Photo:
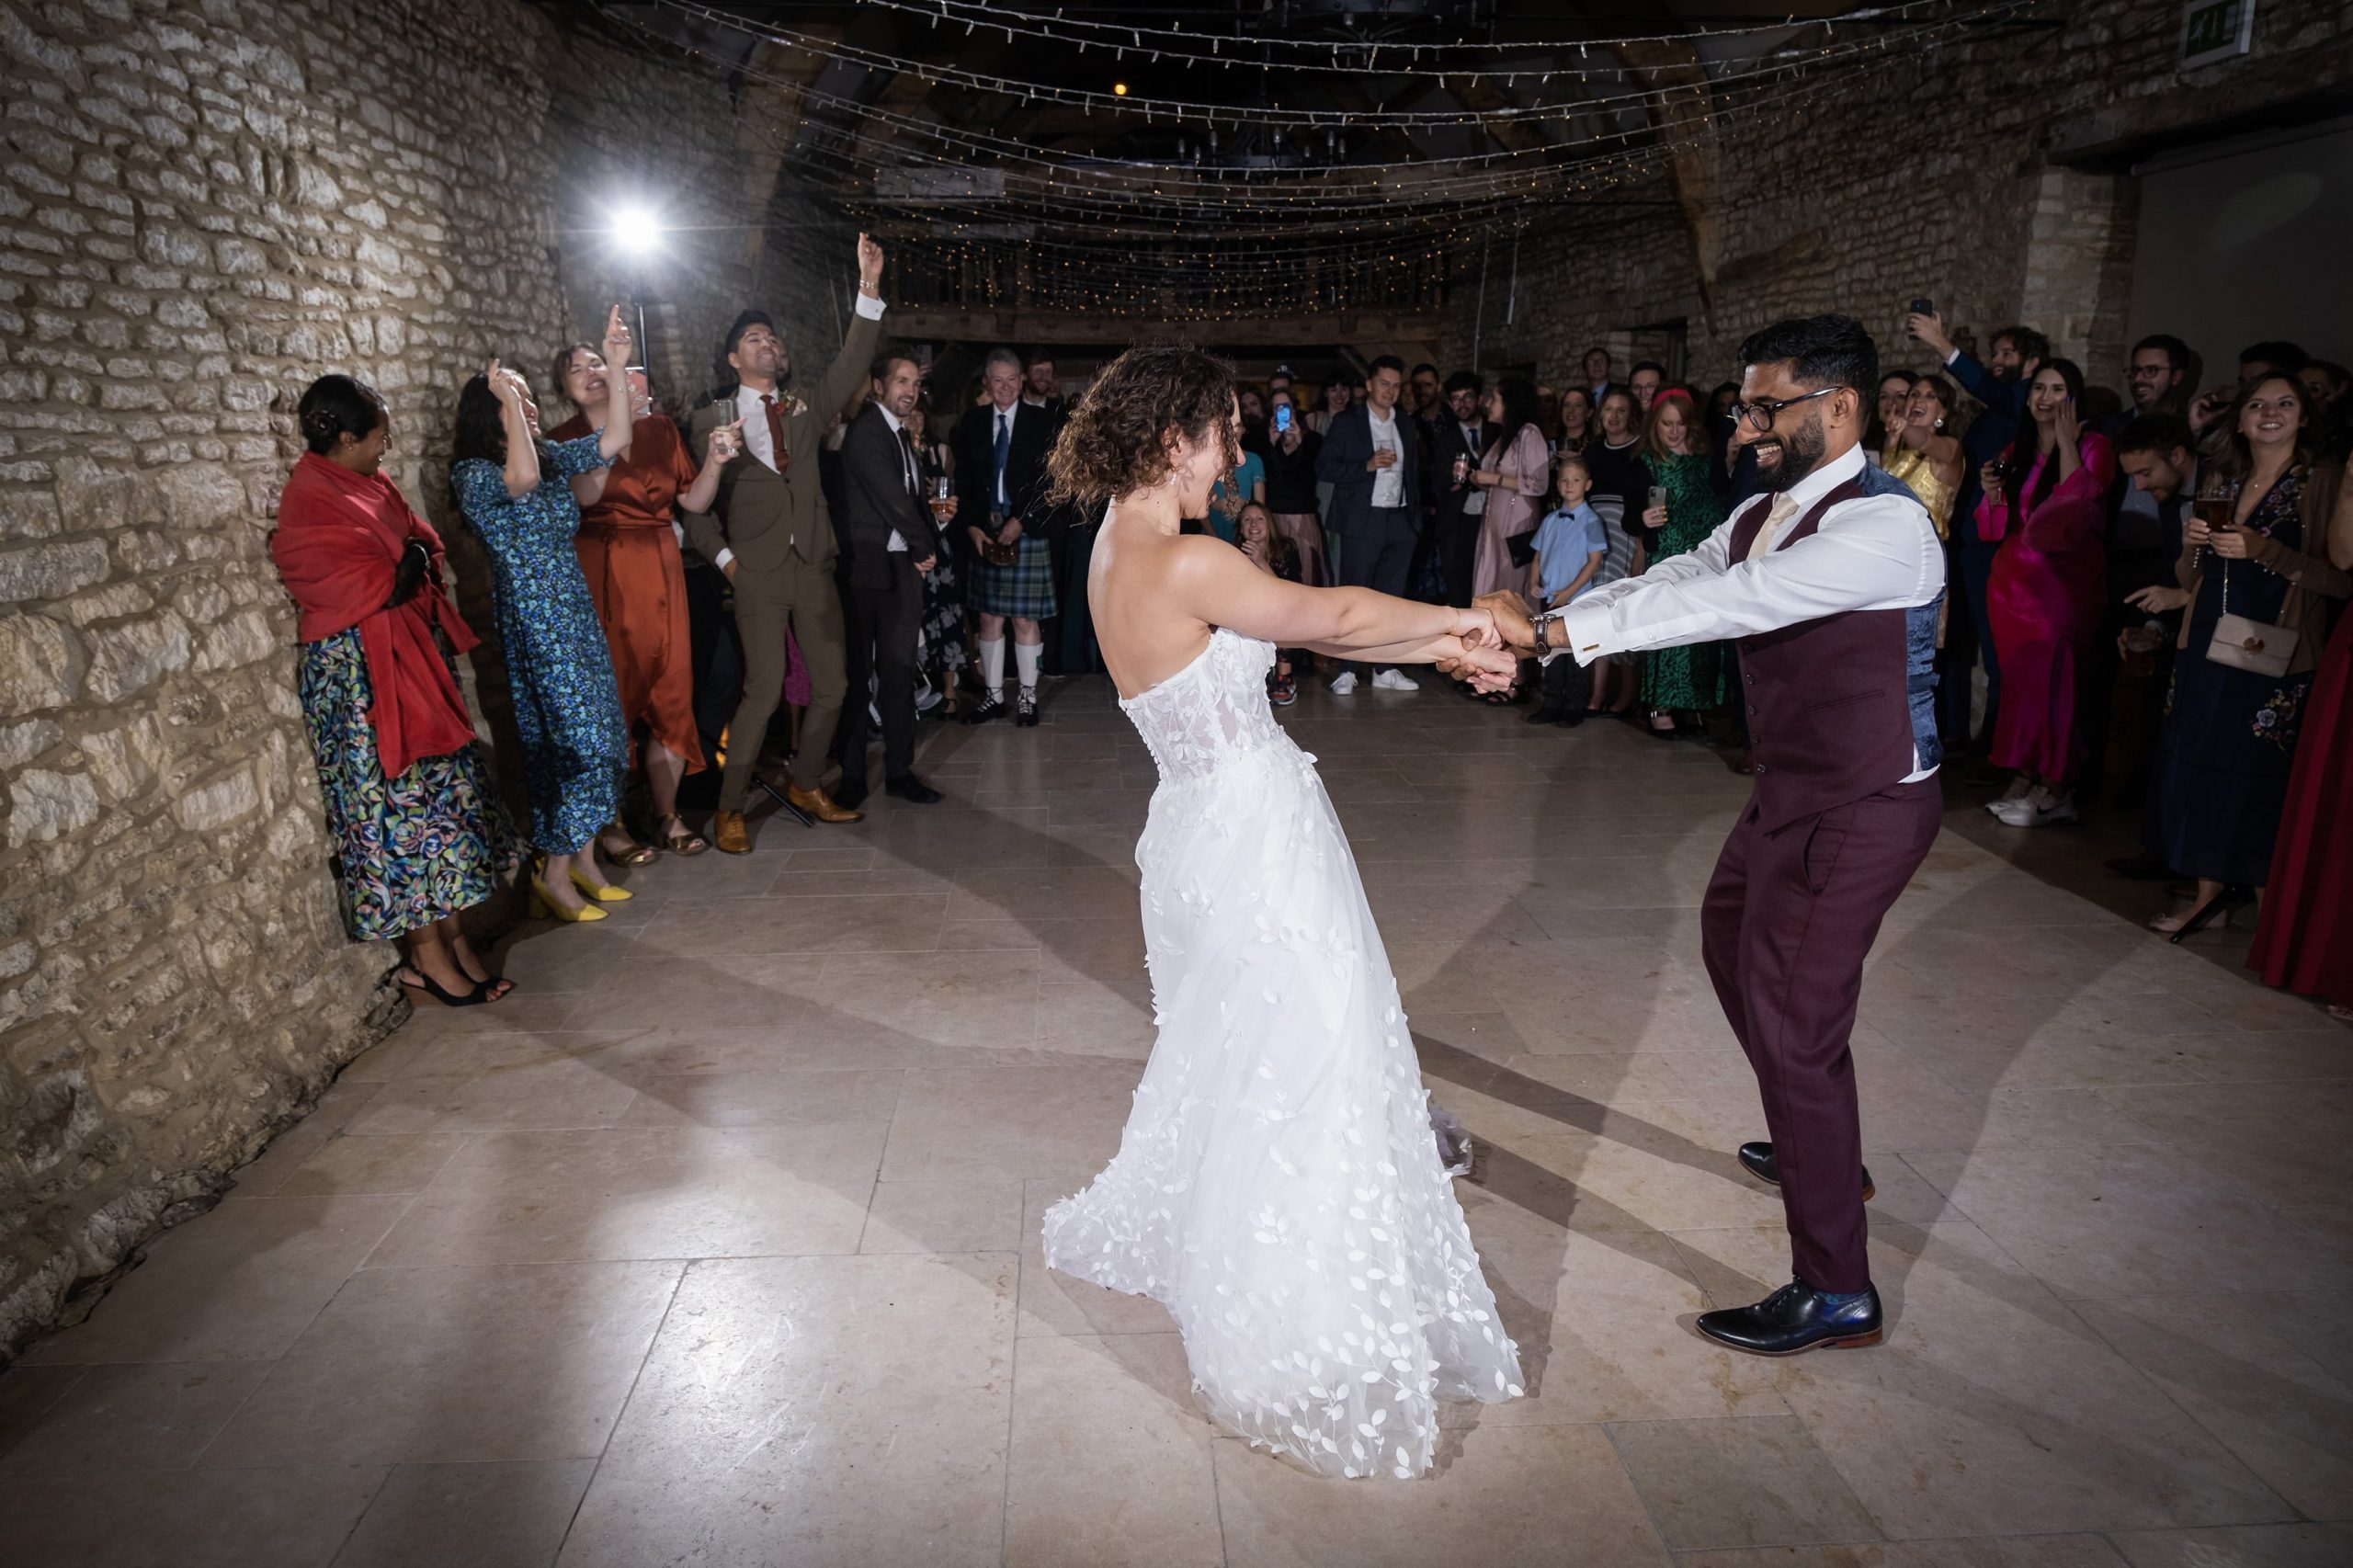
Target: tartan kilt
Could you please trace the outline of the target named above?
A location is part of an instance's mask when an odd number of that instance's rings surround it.
[[[1012,566],[995,567],[974,556],[967,600],[975,612],[1029,619],[1051,619],[1058,614],[1050,546],[1046,539],[1025,532],[1017,541],[1017,558]]]

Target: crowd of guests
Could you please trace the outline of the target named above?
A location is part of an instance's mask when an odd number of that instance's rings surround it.
[[[594,923],[631,895],[603,868],[753,847],[746,813],[764,753],[789,776],[780,797],[810,822],[858,821],[879,737],[883,790],[916,805],[942,798],[914,771],[918,715],[1035,725],[1042,676],[1097,668],[1085,593],[1094,520],[1053,501],[1044,473],[1065,409],[1051,357],[995,349],[963,388],[933,385],[926,359],[881,346],[881,250],[860,237],[858,305],[841,349],[816,380],[799,383],[773,319],[746,310],[721,346],[724,384],[694,406],[657,406],[617,308],[599,344],[566,347],[547,376],[569,417],[548,428],[526,377],[494,359],[460,392],[449,475],[454,506],[486,554],[529,828],[515,833],[475,741],[453,661],[477,642],[445,590],[443,541],[381,472],[392,419],[374,391],[346,376],[321,377],[298,410],[306,451],[286,486],[273,551],[301,612],[301,687],[355,936],[404,941],[401,984],[456,1006],[506,994],[457,926],[530,845],[529,894],[540,915]],[[1866,449],[1920,498],[1947,548],[1950,591],[1939,639],[1939,723],[1949,756],[1976,756],[2011,778],[1987,810],[2019,829],[2073,822],[2103,793],[2143,812],[2146,855],[2118,870],[2185,882],[2188,905],[2152,923],[2183,936],[2264,891],[2256,960],[2268,978],[2353,1009],[2353,496],[2338,482],[2353,431],[2353,378],[2280,342],[2248,347],[2234,381],[2207,388],[2187,345],[2156,335],[2133,347],[2123,395],[2103,391],[2026,326],[1994,333],[1982,360],[1925,303],[1907,322],[1929,368],[1884,375]],[[1650,360],[1626,370],[1597,347],[1566,388],[1382,358],[1310,390],[1284,369],[1239,396],[1238,460],[1200,521],[1275,575],[1459,603],[1502,589],[1552,607],[1700,546],[1758,485],[1733,427],[1735,385],[1699,390]],[[1566,727],[1614,714],[1661,738],[1704,737],[1745,770],[1735,649],[1701,643],[1584,666],[1561,659],[1487,702],[1532,704],[1529,722]],[[1268,696],[1287,706],[1312,676],[1337,696],[1418,687],[1401,669],[1316,661],[1302,649],[1279,655]],[[696,788],[716,799],[706,838],[681,812]]]

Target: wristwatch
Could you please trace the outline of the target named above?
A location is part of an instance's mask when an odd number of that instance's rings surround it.
[[[1549,642],[1547,628],[1552,624],[1552,619],[1549,613],[1533,618],[1532,626],[1536,655],[1540,667],[1549,664],[1562,650],[1552,647]]]

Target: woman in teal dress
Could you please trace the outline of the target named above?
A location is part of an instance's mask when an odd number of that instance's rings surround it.
[[[1643,525],[1655,532],[1657,546],[1651,558],[1654,562],[1689,551],[1708,538],[1725,520],[1726,506],[1711,483],[1709,460],[1699,435],[1695,406],[1688,395],[1679,388],[1664,390],[1654,398],[1644,431],[1642,460],[1655,489],[1665,491],[1665,504],[1645,509]],[[1656,649],[1646,655],[1642,690],[1652,730],[1662,734],[1678,733],[1677,713],[1682,714],[1692,733],[1700,732],[1704,713],[1726,701],[1723,646],[1717,642]]]
[[[459,913],[490,898],[514,858],[511,832],[494,791],[452,659],[477,642],[442,590],[442,541],[381,469],[392,437],[388,409],[374,390],[345,375],[317,379],[297,406],[305,449],[282,493],[270,551],[300,614],[299,697],[319,773],[345,922],[356,941],[401,940],[405,954],[395,974],[404,991],[453,1006],[495,1002],[512,987],[484,966],[460,928]]]
[[[543,857],[534,875],[535,912],[568,921],[602,920],[601,904],[631,896],[605,881],[593,852],[598,834],[618,818],[631,750],[608,645],[573,544],[580,516],[568,482],[573,476],[608,464],[629,443],[632,415],[629,377],[615,375],[604,428],[563,444],[541,440],[538,410],[521,376],[493,360],[460,393],[450,480],[460,507],[485,544],[493,567],[494,612],[506,663],[534,844]],[[631,337],[614,307],[602,349],[608,365],[628,365]]]

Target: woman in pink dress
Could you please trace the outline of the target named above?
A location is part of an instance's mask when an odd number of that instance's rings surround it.
[[[1983,473],[1984,495],[1977,510],[1982,537],[2002,540],[1989,580],[1987,610],[2005,686],[1991,756],[1995,765],[2018,770],[2006,793],[1987,807],[1998,819],[2012,826],[2039,827],[2075,821],[2073,783],[2086,757],[2075,710],[2078,664],[2099,625],[2104,597],[2106,496],[2116,469],[2109,441],[2080,426],[2081,370],[2071,361],[2055,358],[2038,371],[2028,393],[2029,428]]]
[[[1540,425],[1540,404],[1533,383],[1524,376],[1504,376],[1486,398],[1485,417],[1495,437],[1469,479],[1483,497],[1483,516],[1476,541],[1472,576],[1474,595],[1517,590],[1525,585],[1527,566],[1512,562],[1509,540],[1535,531],[1550,483],[1549,454]]]

